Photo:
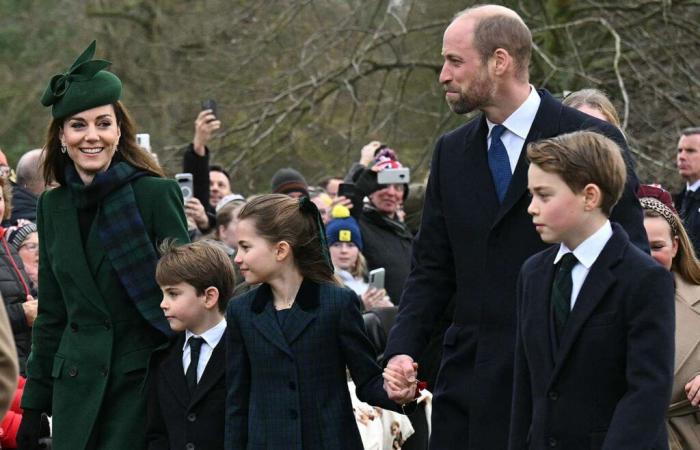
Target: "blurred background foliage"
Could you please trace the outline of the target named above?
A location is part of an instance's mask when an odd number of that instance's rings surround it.
[[[51,76],[64,70],[92,39],[98,39],[97,56],[114,62],[111,68],[124,82],[123,100],[135,118],[141,132],[150,133],[153,148],[168,173],[180,172],[182,155],[193,134],[193,124],[203,99],[216,99],[223,130],[210,142],[212,161],[230,168],[234,190],[248,194],[269,190],[269,178],[279,167],[294,166],[313,183],[329,175],[342,175],[367,141],[378,139],[398,150],[400,159],[412,168],[414,181],[426,176],[435,138],[466,121],[448,110],[438,81],[442,33],[454,14],[472,3],[449,0],[14,0],[0,0],[0,145],[14,164],[22,152],[42,145],[50,113],[37,101]],[[680,128],[699,124],[700,1],[650,1],[534,0],[501,2],[519,12],[533,31],[535,50],[531,67],[531,83],[558,96],[587,86],[606,90],[621,113],[625,132],[637,157],[640,179],[676,187],[675,150]]]

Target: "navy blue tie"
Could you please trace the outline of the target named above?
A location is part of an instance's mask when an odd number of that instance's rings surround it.
[[[488,152],[488,161],[495,187],[500,203],[502,203],[508,189],[512,176],[511,168],[508,154],[504,145],[501,140],[501,136],[506,129],[504,126],[499,124],[493,127],[491,134],[491,143]]]

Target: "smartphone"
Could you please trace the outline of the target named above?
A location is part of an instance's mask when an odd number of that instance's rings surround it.
[[[193,197],[193,177],[191,173],[176,173],[175,177],[180,187],[182,193],[183,199],[185,202]]]
[[[379,290],[384,288],[385,272],[385,268],[378,268],[369,272],[369,288],[375,288]]]
[[[150,138],[150,134],[146,133],[139,133],[137,134],[136,135],[136,141],[138,146],[149,152],[151,152]]]
[[[207,109],[211,110],[213,115],[217,117],[218,117],[217,106],[217,104],[215,100],[211,99],[208,99],[201,102],[201,109],[203,110],[207,110]]]
[[[410,183],[410,172],[409,168],[405,168],[389,169],[385,169],[378,172],[377,177],[377,184],[406,184]]]
[[[352,183],[340,183],[338,189],[338,196],[343,196],[349,199],[352,199],[355,195],[355,185]]]

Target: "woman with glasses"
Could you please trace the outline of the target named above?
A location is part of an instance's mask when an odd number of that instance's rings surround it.
[[[9,234],[8,243],[17,251],[23,263],[25,271],[34,287],[38,287],[38,283],[39,243],[36,223],[29,222],[24,224],[20,224]]]
[[[23,262],[16,249],[11,246],[8,241],[8,230],[0,227],[0,293],[3,299],[11,325],[17,351],[20,371],[21,376],[25,376],[25,367],[30,351],[32,326],[37,314],[36,286],[27,275]],[[10,183],[6,178],[0,177],[0,217],[4,220],[10,219],[11,211],[11,192]]]

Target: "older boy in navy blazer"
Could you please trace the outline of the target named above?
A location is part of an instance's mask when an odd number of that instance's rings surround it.
[[[173,330],[181,332],[169,346],[155,353],[151,361],[149,377],[149,396],[147,404],[147,437],[149,450],[189,449],[224,449],[225,385],[225,348],[226,326],[224,315],[228,300],[234,289],[234,274],[232,265],[226,253],[214,243],[200,241],[178,247],[166,245],[156,271],[156,279],[163,292],[161,307]]]
[[[518,284],[514,388],[509,443],[509,450],[555,448],[568,450],[589,449],[623,450],[668,449],[664,420],[672,384],[674,357],[674,286],[670,273],[633,245],[622,228],[607,219],[622,192],[625,178],[625,165],[617,145],[601,135],[588,132],[577,132],[531,144],[526,152],[529,159],[528,186],[532,199],[528,211],[542,240],[547,243],[560,243],[529,258],[522,267]]]

